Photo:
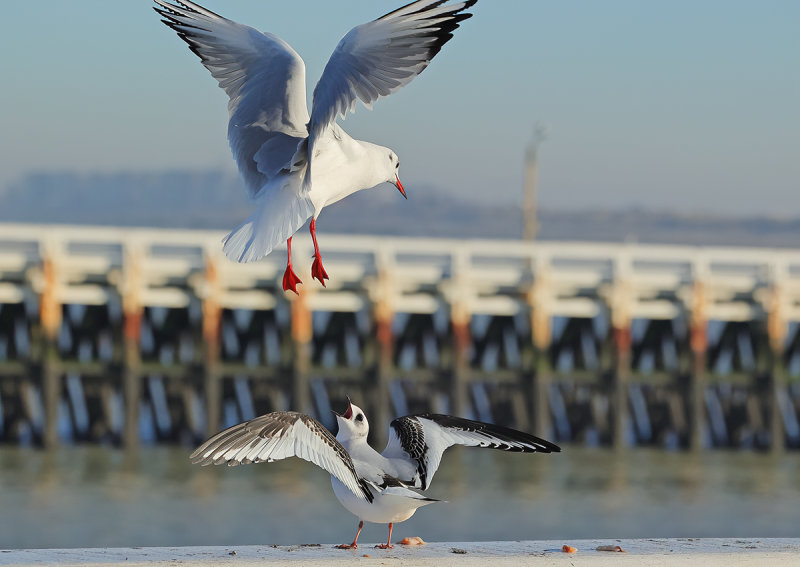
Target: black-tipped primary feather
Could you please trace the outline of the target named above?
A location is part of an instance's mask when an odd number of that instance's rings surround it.
[[[455,2],[448,0],[418,0],[370,22],[354,27],[342,38],[330,58],[314,91],[309,128],[309,155],[313,156],[314,143],[339,115],[344,117],[348,111],[353,111],[358,99],[369,109],[375,101],[391,94],[409,83],[425,69],[445,44],[453,37],[452,33],[460,23],[471,16],[466,10],[474,5],[478,0],[466,0]],[[306,173],[306,181],[309,177],[313,160],[309,160],[309,168]]]
[[[456,444],[489,448],[515,452],[560,452],[560,447],[533,435],[502,426],[452,416],[437,414],[419,414],[395,419],[391,422],[389,443],[383,453],[386,458],[402,458],[404,454],[415,463],[416,471],[414,478],[408,480],[424,490],[428,487],[439,465],[443,452],[449,447]]]

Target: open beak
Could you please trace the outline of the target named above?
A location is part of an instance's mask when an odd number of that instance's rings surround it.
[[[333,412],[336,416],[340,417],[346,420],[348,420],[352,419],[353,415],[352,406],[349,397],[347,397],[348,405],[348,406],[346,410],[343,414],[340,414],[334,411]]]
[[[399,176],[396,176],[396,182],[395,184],[398,189],[403,196],[403,197],[407,199],[407,196],[403,186],[399,179]]]

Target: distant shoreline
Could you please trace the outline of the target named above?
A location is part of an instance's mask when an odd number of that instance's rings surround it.
[[[250,206],[236,174],[219,171],[174,171],[159,173],[32,173],[0,192],[0,222],[126,226],[231,230],[250,214]],[[800,219],[782,219],[764,216],[730,217],[651,210],[555,210],[544,208],[538,214],[540,240],[657,243],[681,245],[795,247],[800,245]],[[434,237],[519,239],[522,234],[523,219],[521,209],[509,204],[487,205],[459,198],[431,187],[409,187],[409,201],[400,200],[395,190],[361,192],[326,209],[319,221],[320,237],[334,233]]]

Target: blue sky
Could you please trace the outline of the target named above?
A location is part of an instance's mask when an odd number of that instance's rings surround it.
[[[540,204],[551,209],[643,208],[740,215],[755,213],[786,217],[800,214],[800,1],[676,0],[671,2],[479,0],[474,13],[426,71],[405,89],[376,104],[372,113],[361,107],[343,125],[353,136],[392,147],[400,155],[402,179],[412,198],[416,189],[432,186],[466,198],[508,203],[520,200],[524,147],[537,121],[547,123],[552,133],[540,150]],[[227,119],[225,94],[175,34],[160,23],[148,0],[8,1],[0,21],[0,77],[0,190],[30,170],[145,171],[181,168],[234,168],[225,137]],[[283,37],[305,58],[310,92],[336,42],[352,27],[400,6],[400,0],[206,0],[207,7],[225,16]]]

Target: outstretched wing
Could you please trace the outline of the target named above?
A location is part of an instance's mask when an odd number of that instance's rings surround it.
[[[231,427],[210,438],[190,455],[192,463],[236,466],[240,464],[271,462],[295,456],[320,466],[338,479],[358,497],[372,502],[373,496],[366,484],[357,475],[351,458],[345,449],[323,425],[309,416],[295,412],[273,412]]]
[[[446,0],[418,0],[368,23],[360,25],[349,31],[339,43],[330,58],[314,91],[309,133],[310,147],[309,156],[313,156],[314,140],[340,115],[344,117],[349,110],[353,112],[357,98],[370,109],[373,102],[394,92],[410,82],[426,68],[433,58],[452,37],[452,33],[463,20],[472,17],[465,10],[475,4],[477,0],[465,0],[457,2]]]
[[[413,481],[418,488],[427,489],[440,463],[442,455],[447,448],[453,445],[477,446],[515,452],[560,452],[560,448],[554,444],[529,434],[501,426],[441,414],[421,414],[397,418],[391,422],[389,442],[382,454],[385,458],[410,461],[415,471]]]
[[[255,197],[266,183],[289,164],[299,144],[307,135],[308,111],[306,105],[305,66],[299,55],[285,42],[277,37],[224,18],[188,0],[154,0],[160,7],[154,8],[163,18],[163,22],[176,31],[212,74],[229,97],[229,114],[228,139],[237,164],[251,196]]]

